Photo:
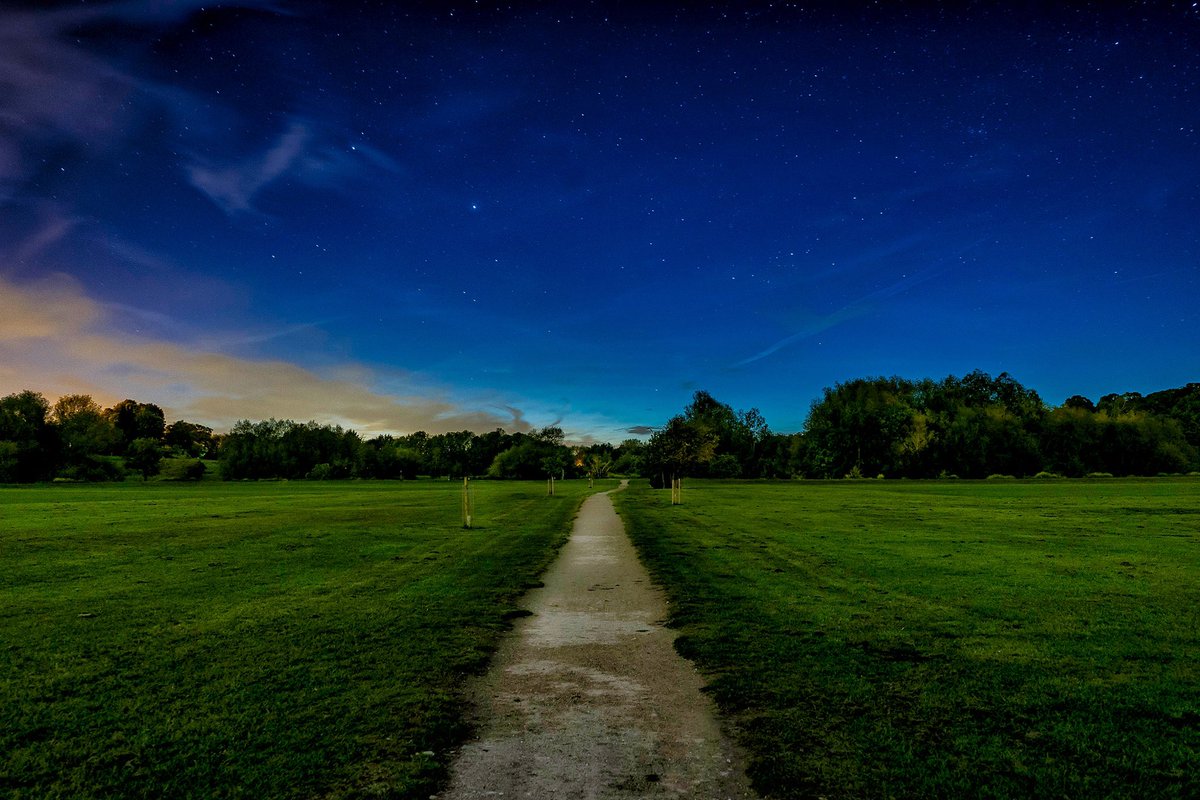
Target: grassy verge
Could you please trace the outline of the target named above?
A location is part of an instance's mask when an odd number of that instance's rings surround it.
[[[475,483],[476,528],[460,528],[459,486],[451,483],[130,484],[0,490],[0,697],[0,794],[10,797],[426,797],[444,771],[446,750],[464,734],[455,695],[465,676],[483,667],[517,599],[538,577],[564,539],[587,484],[567,481],[549,498],[542,484]]]
[[[1200,797],[1200,481],[1182,480],[1086,482],[846,482],[766,484],[692,482],[680,507],[670,507],[668,494],[636,486],[615,497],[636,544],[672,600],[673,624],[682,629],[678,647],[707,674],[719,705],[736,720],[752,755],[751,776],[759,790],[770,797]]]

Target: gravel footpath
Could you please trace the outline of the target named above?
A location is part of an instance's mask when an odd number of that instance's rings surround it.
[[[437,797],[447,800],[482,798],[754,798],[744,775],[744,763],[719,726],[699,674],[673,650],[674,633],[662,625],[668,613],[664,595],[651,582],[606,494],[597,494],[584,502],[566,546],[544,577],[545,587],[531,592],[523,602],[532,615],[519,620],[497,654],[487,675],[477,682],[471,695],[479,737],[462,748],[453,766],[449,788]]]

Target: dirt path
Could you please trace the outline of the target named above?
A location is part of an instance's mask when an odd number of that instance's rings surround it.
[[[585,501],[567,544],[544,578],[545,587],[530,593],[525,602],[532,615],[519,621],[474,691],[479,738],[464,746],[454,764],[449,788],[439,796],[445,800],[476,798],[752,798],[739,756],[720,732],[710,700],[700,692],[701,678],[673,649],[674,633],[662,626],[668,610],[662,592],[653,586],[606,494],[598,494]]]

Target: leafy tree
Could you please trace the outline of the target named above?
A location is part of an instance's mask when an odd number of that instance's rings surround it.
[[[362,443],[357,433],[344,430],[339,426],[322,425],[315,422],[301,424],[288,420],[270,420],[255,423],[245,420],[239,421],[222,443],[220,451],[222,475],[225,479],[253,478],[277,478],[300,479],[308,476],[318,464],[329,464],[329,478],[346,478],[358,475],[362,464]]]
[[[127,398],[103,412],[120,436],[114,446],[118,452],[123,453],[134,440],[144,438],[162,441],[165,430],[165,416],[163,410],[157,405],[138,402]]]
[[[1105,412],[1113,417],[1140,410],[1144,399],[1139,392],[1127,392],[1125,393],[1112,393],[1102,396],[1096,406],[1096,410]]]
[[[474,436],[469,430],[440,434],[430,437],[428,447],[428,458],[431,474],[458,477],[470,476],[473,463],[471,452]]]
[[[417,477],[422,465],[420,454],[390,436],[380,436],[365,442],[362,449],[363,463],[361,474],[365,477],[388,479],[413,479]]]
[[[1100,445],[1101,457],[1106,466],[1105,471],[1118,475],[1150,475],[1181,472],[1197,459],[1196,449],[1189,444],[1177,420],[1166,419],[1142,412],[1127,412],[1115,416],[1109,415],[1103,430]]]
[[[613,460],[611,456],[601,452],[587,454],[584,466],[589,476],[599,479],[606,478],[610,474],[613,464]]]
[[[200,424],[180,420],[170,424],[164,429],[163,442],[167,447],[172,448],[183,454],[200,458],[216,451],[216,445],[211,428]]]
[[[1183,387],[1152,393],[1144,398],[1143,409],[1160,417],[1176,420],[1188,442],[1192,447],[1200,449],[1200,383],[1190,383]],[[1200,470],[1200,464],[1193,460],[1193,465]]]
[[[13,483],[18,482],[20,459],[20,449],[17,443],[13,441],[0,440],[0,483]]]
[[[525,437],[518,444],[497,455],[486,473],[490,478],[532,480],[546,477],[551,474],[557,474],[565,463],[562,451],[554,444],[532,437]]]
[[[539,462],[543,475],[547,477],[561,478],[565,477],[565,472],[569,454],[564,448],[557,448],[554,450],[550,451],[548,455],[542,457]]]
[[[614,452],[614,460],[611,471],[619,475],[643,475],[643,454],[645,450],[645,445],[642,441],[635,439],[628,439],[621,442]]]
[[[841,477],[855,469],[867,475],[898,473],[903,439],[909,435],[914,413],[907,399],[912,385],[898,378],[855,379],[824,390],[823,398],[813,404],[804,430],[811,469],[820,477]]]
[[[498,455],[513,446],[515,437],[498,428],[483,434],[473,437],[468,457],[470,475],[481,475],[485,474]]]
[[[57,432],[49,422],[50,406],[42,394],[29,390],[0,397],[0,482],[30,482],[50,479],[54,474],[59,447]]]
[[[89,394],[74,394],[61,397],[52,407],[51,416],[57,428],[62,445],[62,467],[60,472],[64,477],[86,480],[104,480],[117,479],[121,474],[120,468],[113,461],[105,461],[100,457],[111,452],[119,440],[119,435],[112,423]]]
[[[1073,395],[1065,400],[1062,408],[1078,409],[1090,412],[1094,412],[1096,408],[1095,404],[1088,398],[1080,395]]]
[[[799,435],[788,435],[768,433],[759,442],[756,450],[757,456],[754,477],[771,478],[790,478],[798,471],[793,456],[793,442]]]
[[[146,437],[133,440],[128,447],[125,456],[127,466],[135,470],[141,474],[144,482],[160,472],[163,455],[163,448],[157,439]]]
[[[708,474],[712,465],[716,465],[723,477],[735,477],[753,463],[757,439],[766,429],[765,421],[756,409],[746,412],[736,413],[731,406],[718,401],[708,392],[698,390],[684,412],[684,420],[699,431],[709,434],[714,438],[713,458],[692,467],[692,471],[699,475]],[[733,464],[739,465],[735,475],[729,475]],[[722,456],[730,457],[718,460]]]
[[[1047,414],[1043,430],[1042,448],[1047,470],[1075,478],[1094,472],[1108,472],[1107,465],[1104,461],[1100,449],[1104,428],[1108,422],[1107,414],[1097,414],[1082,404],[1069,402]]]
[[[644,469],[649,472],[651,484],[657,488],[665,488],[673,478],[693,476],[701,472],[715,458],[718,442],[718,434],[714,432],[702,421],[691,421],[680,415],[670,419],[665,427],[652,435],[646,446],[644,456]]]

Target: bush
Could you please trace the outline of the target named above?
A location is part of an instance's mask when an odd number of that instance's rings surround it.
[[[333,469],[329,463],[322,463],[314,466],[306,477],[310,480],[328,480],[332,477]]]
[[[708,473],[711,478],[736,478],[741,476],[742,472],[742,466],[737,457],[731,454],[723,454],[714,458],[710,463],[708,467]]]
[[[1015,480],[1015,477],[1013,475],[1005,474],[1000,474],[991,474],[987,476],[987,480]]]
[[[1063,477],[1062,475],[1049,471],[1041,471],[1033,476],[1036,479],[1059,479]]]
[[[1101,478],[1114,478],[1113,474],[1109,472],[1090,472],[1084,477],[1096,479]]]
[[[60,473],[60,477],[68,481],[96,482],[121,481],[125,479],[126,473],[120,458],[111,456],[88,456],[82,461],[64,468]]]

